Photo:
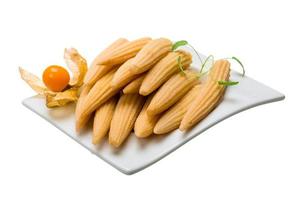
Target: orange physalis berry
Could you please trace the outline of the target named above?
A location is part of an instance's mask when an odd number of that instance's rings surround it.
[[[60,92],[64,90],[68,84],[70,80],[70,77],[68,71],[64,68],[60,66],[55,65],[51,65],[44,70],[43,75],[43,81],[47,88],[54,92]]]

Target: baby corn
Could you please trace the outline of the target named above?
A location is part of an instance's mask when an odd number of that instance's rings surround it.
[[[147,109],[147,113],[152,116],[161,113],[166,110],[178,101],[182,97],[195,85],[199,83],[198,77],[196,76],[196,72],[191,70],[185,70],[185,74],[179,73],[178,73],[174,75],[166,82],[162,86],[155,94],[148,108]]]
[[[126,94],[130,94],[139,93],[139,90],[142,83],[144,79],[146,74],[144,74],[134,80],[130,83],[123,89],[123,93]]]
[[[75,110],[75,117],[76,121],[78,121],[81,113],[82,111],[83,104],[86,97],[91,88],[91,87],[87,85],[83,85],[82,87],[83,87],[77,102]],[[79,132],[80,128],[81,128],[79,124],[76,124],[76,131]],[[84,125],[87,122],[88,118],[85,118],[83,121]]]
[[[116,70],[117,69],[114,69],[108,73],[97,81],[96,83],[89,92],[85,98],[81,111],[78,118],[76,122],[77,129],[78,131],[84,126],[86,122],[86,118],[89,118],[92,113],[102,104],[117,93],[119,90],[119,88],[112,87],[111,85],[111,81]]]
[[[128,42],[122,45],[117,48],[111,53],[107,55],[105,55],[101,58],[99,60],[99,64],[105,65],[109,65],[111,66],[120,64],[133,57],[150,41],[151,41],[151,38],[147,37],[143,38]]]
[[[133,64],[131,70],[133,74],[139,74],[144,72],[148,70],[157,62],[169,52],[170,52],[172,47],[172,42],[168,39],[164,38],[160,38],[151,41],[144,46],[141,50],[135,57],[132,64]]]
[[[174,52],[170,52],[155,65],[154,66],[154,67],[150,69],[145,78],[140,88],[139,94],[144,95],[144,96],[149,94],[154,91],[158,88],[165,82],[175,73],[179,71],[178,62],[178,57],[181,57],[181,62],[183,69],[187,69],[192,61],[192,57],[190,53],[183,51],[176,51]]]
[[[136,136],[142,138],[150,136],[153,132],[154,127],[156,123],[159,118],[159,115],[151,116],[148,115],[146,111],[153,97],[153,95],[152,95],[148,97],[139,115],[136,120],[134,127],[134,132]]]
[[[154,128],[154,133],[157,134],[163,134],[168,133],[178,128],[179,128],[181,120],[182,120],[184,115],[193,101],[198,95],[200,91],[200,85],[196,85],[181,99],[161,116],[156,124]]]
[[[128,60],[124,63],[124,64],[120,66],[114,75],[111,84],[112,86],[120,88],[124,86],[130,82],[131,81],[138,77],[138,75],[135,75],[131,73],[129,69],[130,69],[132,62],[133,58]]]
[[[196,97],[186,113],[183,118],[180,125],[180,130],[185,131],[189,129],[206,117],[218,104],[221,100],[225,92],[226,86],[217,84],[220,79],[226,81],[229,79],[230,71],[230,63],[226,60],[219,60],[215,62],[215,63],[210,73],[207,81],[204,85],[198,96]]]
[[[230,68],[230,63],[226,60],[217,60],[214,65],[209,72],[208,79],[208,81],[213,80],[219,81],[222,80],[226,80],[226,78],[229,78]]]
[[[93,127],[92,143],[95,144],[99,144],[104,136],[108,133],[110,126],[111,121],[114,111],[117,102],[117,98],[115,97],[112,98],[103,104],[96,110],[94,118]]]
[[[136,119],[143,105],[144,101],[144,97],[137,94],[126,94],[121,96],[118,102],[115,110],[113,116],[111,123],[109,134],[109,143],[115,147],[119,147],[125,140],[128,136],[132,130]]]
[[[127,43],[128,41],[129,40],[122,38],[120,38],[114,42],[105,49],[95,58],[87,72],[84,79],[84,84],[93,86],[97,80],[103,76],[110,70],[116,66],[108,65],[103,65],[99,64],[99,60],[100,60],[105,56],[109,56],[110,52],[111,53],[117,48],[123,44]]]

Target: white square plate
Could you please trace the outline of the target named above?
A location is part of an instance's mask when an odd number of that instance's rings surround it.
[[[25,99],[23,103],[25,106],[45,119],[69,136],[96,155],[125,174],[133,174],[145,168],[161,159],[204,131],[219,122],[235,114],[250,108],[263,104],[278,101],[284,99],[284,95],[248,77],[241,78],[239,74],[233,71],[231,74],[231,80],[238,80],[240,81],[239,85],[227,88],[226,93],[222,102],[213,112],[190,131],[184,134],[177,130],[170,134],[159,136],[155,136],[145,139],[138,139],[132,133],[130,136],[122,147],[117,150],[109,146],[108,142],[105,140],[100,146],[96,147],[91,143],[91,127],[84,131],[87,132],[80,135],[75,134],[74,105],[52,109],[48,109],[45,105],[44,98],[36,96]]]

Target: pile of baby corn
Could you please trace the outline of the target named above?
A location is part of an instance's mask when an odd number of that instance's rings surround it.
[[[123,143],[133,130],[137,137],[144,138],[154,134],[166,134],[178,128],[182,131],[188,130],[207,116],[218,104],[222,100],[226,87],[217,83],[220,80],[228,81],[230,72],[230,63],[226,60],[217,60],[211,69],[204,82],[200,83],[199,72],[189,68],[192,61],[192,57],[190,53],[182,50],[171,51],[173,43],[167,38],[152,39],[147,37],[131,41],[121,38],[115,41],[98,55],[92,63],[85,77],[83,88],[77,103],[76,110],[76,129],[78,133],[85,127],[89,120],[93,120],[93,135],[92,140],[93,144],[99,144],[104,137],[108,134],[108,139],[110,144],[115,147],[119,147]],[[181,71],[178,65],[178,60],[179,56],[181,60]]]

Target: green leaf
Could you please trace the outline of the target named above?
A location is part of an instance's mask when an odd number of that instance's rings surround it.
[[[180,55],[177,59],[178,66],[180,70],[184,75],[185,73],[185,72],[183,68],[181,60],[181,56]]]
[[[172,47],[172,51],[176,50],[178,47],[183,46],[188,44],[189,43],[185,40],[182,40],[175,42]]]
[[[225,81],[222,80],[218,81],[218,83],[219,85],[232,86],[239,84],[239,82],[231,81]]]

